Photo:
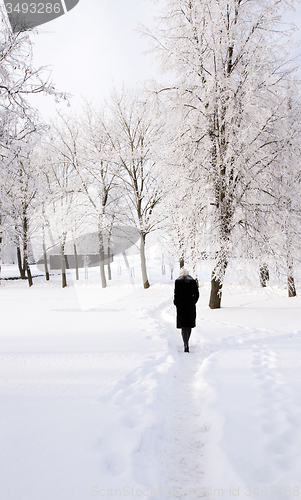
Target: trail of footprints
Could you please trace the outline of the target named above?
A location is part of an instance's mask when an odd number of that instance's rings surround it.
[[[294,404],[292,391],[279,368],[279,353],[264,346],[253,346],[252,351],[253,355],[252,370],[258,382],[258,388],[260,392],[260,404],[261,424],[262,430],[266,438],[264,446],[266,451],[269,455],[276,466],[283,470],[283,467],[289,468],[290,464],[293,440],[295,435],[296,425],[295,418],[293,414]]]
[[[221,327],[235,331],[235,335],[219,339],[215,342],[191,345],[191,355],[180,354],[181,361],[174,373],[174,380],[165,396],[167,404],[158,459],[161,465],[161,476],[167,486],[178,492],[178,498],[186,498],[179,493],[179,489],[193,488],[202,484],[203,437],[204,429],[200,429],[196,424],[199,418],[200,408],[195,398],[194,383],[196,372],[205,358],[218,351],[231,348],[249,348],[252,353],[251,370],[258,384],[258,417],[264,439],[262,450],[270,457],[271,469],[276,466],[280,470],[289,469],[293,459],[294,441],[298,427],[298,415],[294,415],[294,394],[279,367],[280,355],[277,350],[261,343],[270,341],[275,336],[275,332],[255,329],[243,326],[220,323]],[[116,405],[124,409],[123,423],[129,430],[139,425],[142,410],[147,408],[151,409],[152,405],[146,403],[148,391],[153,389],[152,380],[159,378],[158,389],[165,380],[165,371],[161,372],[161,366],[167,361],[164,355],[162,357],[152,356],[140,367],[129,374],[124,382],[120,384],[119,392],[109,395]],[[175,337],[171,334],[170,311],[169,300],[148,310],[148,320],[152,320],[148,328],[151,332],[153,328],[159,332],[165,322],[166,329],[162,336],[167,335],[170,345],[174,347]],[[107,465],[113,475],[119,475],[127,469],[125,456],[122,464],[114,456]],[[176,343],[180,352],[182,348],[178,334]],[[257,338],[261,333],[266,335],[264,339]],[[296,332],[295,336],[300,336],[301,332]],[[128,419],[128,411],[132,417]],[[203,326],[208,321],[203,320]]]
[[[203,436],[204,430],[198,426],[198,422],[201,410],[195,394],[194,384],[196,371],[200,364],[200,360],[192,362],[191,357],[183,352],[181,363],[174,379],[174,386],[170,394],[170,410],[169,415],[172,419],[167,422],[168,432],[168,440],[170,444],[168,461],[169,463],[166,480],[167,486],[171,488],[173,492],[177,492],[177,497],[181,499],[186,497],[185,491],[191,489],[195,490],[199,489],[203,479],[202,460],[203,462]],[[198,356],[198,349],[192,349],[194,356]]]

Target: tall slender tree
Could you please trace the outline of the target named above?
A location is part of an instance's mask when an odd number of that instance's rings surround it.
[[[132,91],[124,88],[121,93],[113,92],[110,104],[110,125],[106,130],[113,148],[115,161],[118,166],[116,175],[119,179],[123,194],[123,218],[128,224],[137,228],[140,233],[140,256],[143,285],[145,289],[150,286],[147,273],[145,246],[147,235],[161,224],[157,209],[165,190],[159,174],[155,167],[158,154],[157,150],[161,140],[163,125],[156,108],[142,91]]]

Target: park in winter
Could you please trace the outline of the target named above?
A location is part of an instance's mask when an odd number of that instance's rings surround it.
[[[0,500],[87,500],[91,498],[194,499],[298,498],[301,494],[301,105],[299,47],[301,20],[301,0],[65,0],[34,3],[0,1],[0,167]]]

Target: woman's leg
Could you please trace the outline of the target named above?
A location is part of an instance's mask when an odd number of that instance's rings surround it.
[[[182,328],[182,336],[184,344],[184,350],[185,352],[189,352],[189,348],[188,343],[191,332],[191,329],[189,328]]]

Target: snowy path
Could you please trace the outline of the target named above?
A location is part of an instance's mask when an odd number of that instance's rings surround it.
[[[177,346],[174,381],[168,399],[166,425],[164,480],[161,494],[162,498],[169,498],[172,494],[180,498],[190,497],[195,498],[233,497],[256,498],[261,495],[295,497],[301,494],[300,472],[301,468],[301,395],[301,323],[300,298],[290,302],[286,297],[254,297],[242,297],[239,309],[224,309],[220,311],[211,311],[200,304],[198,326],[193,332],[191,342],[192,347],[189,355],[182,353],[180,334],[174,335],[172,306],[164,307],[161,316],[169,331],[170,343]],[[268,301],[265,309],[261,308],[264,301]],[[287,306],[293,306],[293,310],[286,311]]]
[[[2,324],[0,358],[1,448],[0,465],[3,477],[0,486],[0,496],[6,500],[59,500],[137,496],[145,498],[249,498],[276,497],[295,498],[301,495],[300,471],[301,467],[301,298],[287,299],[283,292],[266,293],[262,292],[242,293],[236,289],[225,290],[223,308],[217,312],[207,309],[208,290],[203,291],[198,308],[198,326],[192,333],[190,354],[183,352],[180,331],[175,329],[175,309],[172,305],[172,284],[153,285],[147,292],[136,286],[119,286],[103,291],[97,286],[82,286],[62,291],[54,284],[49,287],[36,286],[29,290],[22,285],[0,287],[0,300]]]
[[[202,360],[202,351],[199,343],[193,346],[190,354],[184,353],[180,331],[175,329],[175,310],[171,300],[171,290],[169,290],[168,297],[150,311],[150,316],[159,330],[168,338],[170,358],[171,362],[167,373],[168,379],[157,387],[157,393],[161,393],[162,415],[160,438],[156,452],[158,463],[158,473],[156,488],[154,488],[154,496],[158,496],[163,499],[172,497],[185,498],[188,491],[198,490],[203,475],[202,468],[202,435],[204,430],[199,424],[201,408],[197,398],[196,383],[196,376]]]
[[[188,492],[197,491],[201,489],[203,477],[202,461],[203,435],[204,430],[200,423],[201,405],[196,396],[197,395],[195,382],[197,373],[201,360],[201,356],[197,349],[191,349],[191,355],[193,352],[193,359],[188,358],[187,353],[180,354],[180,361],[175,372],[168,400],[168,417],[165,423],[165,437],[166,443],[165,456],[166,464],[168,465],[163,483],[162,496],[163,498],[163,492],[170,496],[171,494],[175,495],[179,498],[185,498]]]

